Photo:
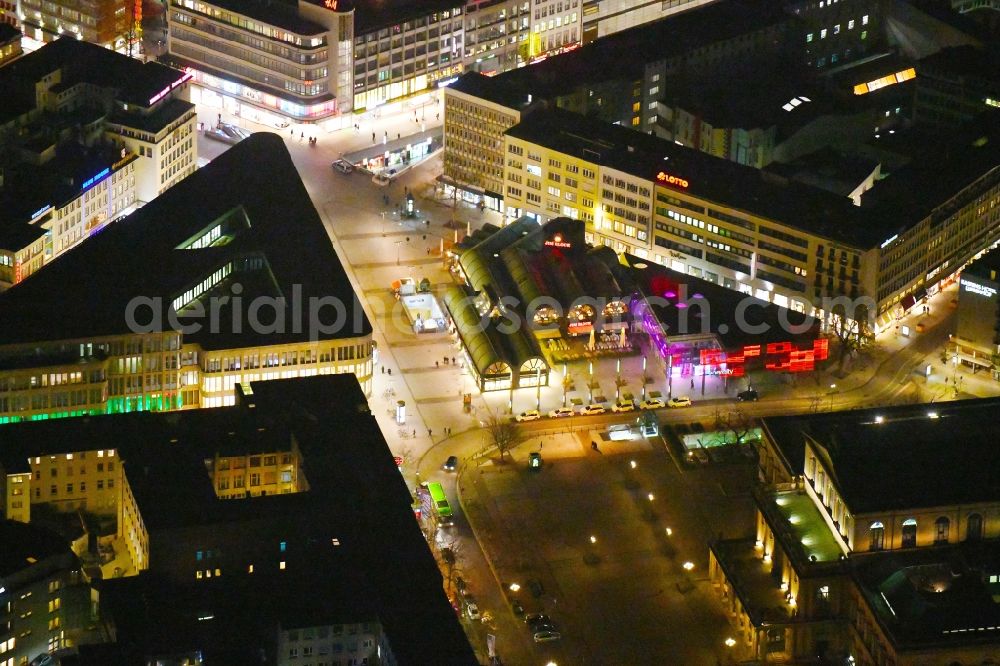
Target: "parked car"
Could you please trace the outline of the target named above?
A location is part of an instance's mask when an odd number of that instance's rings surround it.
[[[580,413],[583,415],[598,415],[603,414],[607,411],[602,405],[596,404],[592,404],[583,408]]]
[[[527,581],[527,585],[532,594],[536,599],[541,597],[544,593],[544,588],[540,581],[534,579],[530,579]]]
[[[542,613],[535,613],[524,616],[524,623],[533,631],[537,630],[537,628],[546,625],[551,625],[551,620],[549,616]]]
[[[569,407],[562,407],[551,411],[548,414],[549,417],[554,418],[558,418],[571,416],[574,414],[574,410]]]
[[[522,604],[517,600],[512,601],[512,610],[516,617],[520,617],[525,614],[525,610]]]
[[[691,397],[683,396],[678,396],[670,399],[667,403],[668,407],[675,408],[684,407],[688,407],[692,405]]]
[[[553,641],[561,639],[561,635],[559,632],[550,630],[544,630],[535,633],[533,636],[534,642],[539,643]]]
[[[463,578],[459,576],[460,577],[456,577],[455,583],[455,587],[458,593],[463,597],[468,596],[469,592],[467,583],[465,582]]]
[[[352,172],[354,168],[351,163],[343,159],[338,159],[331,164],[332,168],[344,174],[348,174]]]
[[[524,422],[537,420],[542,417],[538,410],[528,410],[517,415],[514,419],[518,422]]]
[[[757,401],[759,396],[756,390],[752,389],[748,389],[737,393],[737,401]]]
[[[377,174],[372,177],[372,182],[377,185],[383,187],[388,186],[392,182],[391,178],[385,175],[381,174]]]
[[[619,399],[612,407],[612,411],[616,413],[621,413],[633,411],[635,408],[635,403],[630,399]]]
[[[542,457],[540,452],[530,452],[529,455],[528,468],[534,470],[540,470],[542,466]]]
[[[664,408],[665,404],[663,400],[656,398],[651,398],[653,399],[648,399],[640,403],[639,408],[642,410],[647,410]]]
[[[481,616],[479,608],[476,602],[471,599],[467,601],[466,612],[467,615],[470,620],[475,621],[480,620]]]
[[[458,460],[457,456],[452,455],[447,458],[446,462],[442,466],[443,470],[448,471],[453,471],[457,470]]]

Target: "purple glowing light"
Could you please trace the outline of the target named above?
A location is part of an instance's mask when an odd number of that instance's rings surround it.
[[[672,298],[677,296],[676,292],[671,290],[666,290],[663,295],[667,298]]]

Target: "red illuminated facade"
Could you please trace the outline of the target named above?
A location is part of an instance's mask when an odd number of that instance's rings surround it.
[[[811,347],[800,348],[791,342],[769,343],[763,346],[759,344],[746,345],[738,352],[729,352],[719,349],[703,349],[700,353],[700,365],[706,370],[705,374],[713,374],[735,376],[745,376],[747,363],[751,359],[762,358],[764,370],[782,372],[807,372],[815,370],[815,363],[828,359],[828,340],[824,338],[814,339]]]

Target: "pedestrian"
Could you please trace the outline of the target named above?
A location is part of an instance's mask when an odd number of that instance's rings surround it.
[[[416,429],[414,429],[412,435],[415,439],[416,435]]]
[[[440,120],[440,113],[439,111],[436,115],[436,119],[439,120]]]
[[[695,383],[693,377],[690,381],[690,388],[693,389],[695,388]]]
[[[435,365],[436,367],[440,367],[440,365],[438,361],[435,361]]]
[[[392,370],[390,367],[387,371],[390,376],[392,375]]]
[[[376,136],[375,132],[372,132],[372,140],[374,144],[376,141]]]
[[[294,128],[290,129],[290,135],[293,139],[294,136]]]
[[[543,447],[543,441],[540,441],[539,446],[539,451],[541,451]]]
[[[431,437],[432,437],[432,429],[430,428],[428,428],[428,436]]]
[[[381,368],[381,373],[384,374],[385,374],[385,368],[383,365]]]
[[[451,362],[454,366],[455,362],[455,358],[453,356],[451,359]]]
[[[400,139],[400,134],[398,131],[397,135],[397,139]]]

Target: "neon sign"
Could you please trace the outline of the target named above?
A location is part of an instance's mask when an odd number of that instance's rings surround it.
[[[765,346],[762,353],[761,344],[745,345],[741,350],[730,353],[719,349],[704,349],[700,351],[700,365],[706,366],[706,374],[713,374],[733,376],[745,376],[745,362],[750,358],[763,356],[765,369],[771,371],[798,372],[814,371],[816,361],[827,360],[829,353],[829,341],[825,338],[820,338],[813,341],[811,348],[799,349],[791,342],[770,343]]]
[[[685,179],[674,176],[662,171],[656,175],[656,180],[667,184],[677,186],[685,189],[689,187],[689,182]]]
[[[52,208],[51,203],[41,208],[35,212],[31,215],[31,219],[33,220],[39,217],[45,213]]]
[[[84,182],[81,187],[81,191],[85,190],[101,181],[104,178],[110,174],[110,168],[106,168],[94,176]]]
[[[543,244],[548,247],[567,248],[571,248],[572,244],[563,240],[562,234],[556,234],[553,238],[549,240],[545,240]]]
[[[324,6],[328,9],[335,11],[337,10],[339,0],[324,0]]]

